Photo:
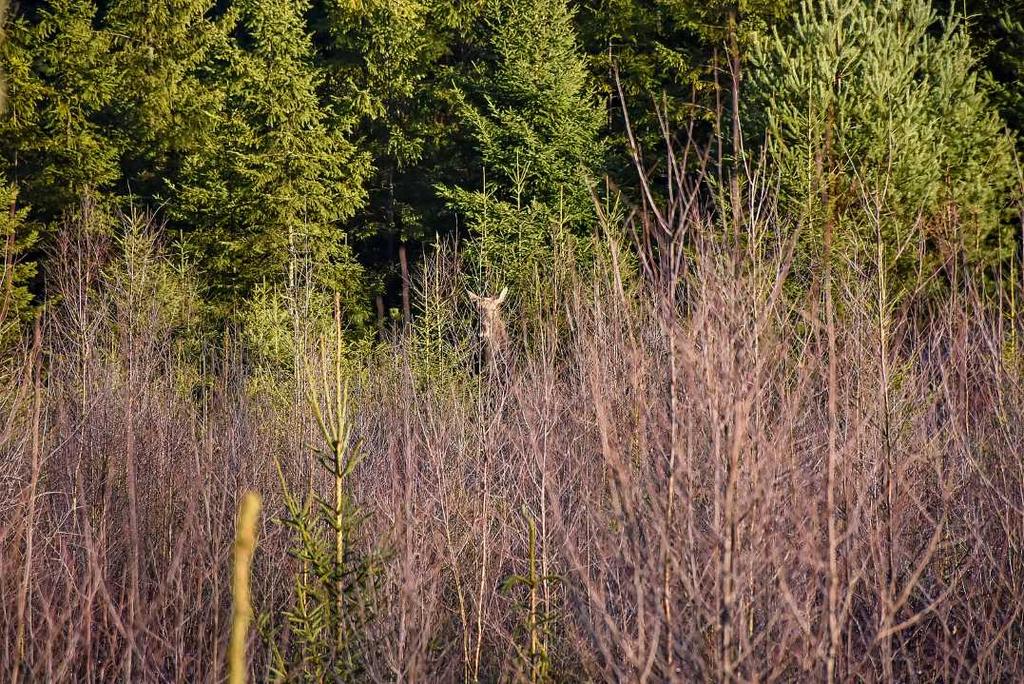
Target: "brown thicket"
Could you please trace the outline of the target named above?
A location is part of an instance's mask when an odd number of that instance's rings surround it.
[[[796,284],[788,277],[795,229],[764,194],[749,190],[739,236],[717,224],[707,199],[712,192],[697,172],[670,176],[674,191],[662,202],[651,192],[628,221],[638,239],[622,246],[608,236],[594,270],[561,268],[537,278],[548,302],[510,313],[504,364],[481,365],[471,306],[450,264],[439,258],[421,276],[432,303],[446,312],[426,335],[416,324],[346,360],[353,435],[363,455],[346,485],[366,518],[349,546],[382,552],[382,576],[369,588],[359,678],[371,681],[760,681],[783,680],[1015,681],[1024,675],[1024,404],[1019,318],[962,272],[944,297],[895,299],[872,263]],[[115,244],[79,224],[52,257],[47,283],[52,302],[23,346],[4,365],[0,437],[0,678],[6,681],[204,681],[224,678],[231,627],[231,557],[237,506],[248,489],[260,493],[265,506],[252,567],[252,601],[259,625],[291,608],[299,563],[280,520],[285,511],[276,462],[291,488],[330,496],[336,480],[315,463],[316,421],[304,398],[324,362],[315,342],[303,340],[274,397],[252,382],[257,370],[231,329],[207,345],[186,341],[187,305],[167,311],[160,288],[162,261],[150,231]],[[289,633],[252,630],[247,651],[254,680],[268,678],[271,640],[287,650]]]

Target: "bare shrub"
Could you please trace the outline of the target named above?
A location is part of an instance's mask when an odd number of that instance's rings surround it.
[[[349,385],[351,436],[363,455],[346,482],[355,506],[367,514],[354,545],[385,552],[362,627],[361,679],[376,681],[590,681],[792,680],[1013,681],[1024,672],[1024,400],[1017,360],[1007,358],[1007,337],[1020,330],[970,286],[921,308],[885,300],[869,263],[830,288],[785,288],[792,243],[766,192],[745,216],[746,241],[716,226],[699,183],[657,218],[649,206],[633,214],[639,250],[609,242],[596,269],[583,275],[557,272],[559,307],[538,307],[508,332],[517,355],[485,382],[466,350],[469,327],[455,323],[459,278],[439,262],[429,269],[421,290],[434,298],[422,318],[437,323],[372,348],[354,344],[342,364]],[[61,296],[46,317],[38,339],[5,376],[1,450],[14,493],[0,513],[0,669],[5,679],[61,681],[197,681],[223,678],[230,630],[230,556],[237,499],[248,488],[260,492],[266,507],[252,569],[252,598],[259,624],[294,605],[298,562],[280,520],[287,510],[274,463],[278,460],[290,489],[330,498],[335,479],[314,461],[316,422],[304,401],[306,376],[296,375],[295,401],[265,401],[246,380],[254,373],[231,331],[215,344],[181,346],[190,315],[186,287],[161,256],[153,231],[121,228],[131,239],[117,243],[77,230],[55,257],[48,280]],[[269,678],[272,657],[265,633],[252,633],[247,650],[255,679]],[[337,361],[311,344],[300,366],[314,378]]]

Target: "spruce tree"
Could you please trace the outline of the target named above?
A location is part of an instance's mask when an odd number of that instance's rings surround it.
[[[928,275],[952,258],[962,256],[978,266],[993,266],[1008,255],[1013,241],[1003,220],[1012,176],[1012,147],[1003,131],[1004,127],[979,82],[967,34],[956,20],[941,21],[927,0],[894,0],[882,3],[805,0],[791,35],[777,36],[763,47],[755,90],[762,95],[771,156],[777,162],[788,210],[805,220],[803,259],[813,265],[823,243],[823,227],[834,226],[834,243],[844,262],[871,263],[880,230],[884,250],[882,266],[905,286],[919,270]]]
[[[2,56],[8,84],[8,108],[0,120],[0,141],[7,178],[19,185],[21,199],[32,206],[34,219],[48,224],[60,218],[64,211],[76,208],[85,197],[102,200],[109,197],[119,176],[118,159],[122,147],[117,131],[106,125],[106,116],[116,93],[119,75],[110,55],[110,34],[102,28],[97,28],[97,8],[91,0],[52,0],[38,9],[33,18],[18,14],[9,21]]]
[[[626,135],[623,108],[627,112],[633,131],[643,151],[656,155],[663,150],[664,136],[660,117],[664,117],[672,133],[684,131],[692,119],[713,120],[713,108],[706,105],[714,98],[707,76],[708,57],[698,35],[676,22],[673,12],[660,0],[603,0],[580,6],[576,21],[593,79],[605,104],[611,150],[610,168],[620,186],[633,184],[635,171]]]
[[[25,252],[32,244],[35,236],[24,229],[25,209],[17,205],[17,188],[0,176],[0,275],[0,349],[6,348],[8,342],[16,340],[20,322],[30,313],[32,298],[26,284],[35,275],[36,263],[22,261]],[[8,6],[5,0],[0,0],[0,48],[4,44],[6,37],[6,25]],[[0,67],[0,116],[6,112],[6,72]]]
[[[593,209],[588,180],[602,164],[603,151],[599,136],[603,118],[591,88],[584,59],[579,51],[572,23],[573,16],[564,0],[493,1],[488,6],[489,47],[483,62],[462,94],[466,119],[476,145],[479,163],[487,175],[476,188],[447,188],[444,192],[454,210],[465,217],[474,234],[475,253],[481,266],[497,280],[525,282],[537,267],[545,268],[556,235],[587,237],[592,229]]]
[[[334,115],[321,99],[322,75],[314,63],[314,52],[304,17],[309,5],[303,0],[243,0],[236,43],[223,76],[224,99],[217,115],[214,146],[187,155],[173,210],[175,217],[193,230],[187,241],[207,273],[214,296],[223,302],[233,302],[252,293],[259,284],[274,286],[295,282],[297,272],[308,264],[320,286],[341,291],[351,312],[361,309],[361,270],[353,259],[341,224],[363,203],[368,161],[346,137],[347,123]]]
[[[371,0],[359,3],[331,0],[324,7],[324,59],[329,89],[339,109],[356,122],[355,132],[373,158],[373,172],[367,183],[369,201],[351,222],[359,235],[360,257],[376,271],[378,292],[401,276],[404,304],[409,304],[409,247],[434,234],[437,216],[443,208],[431,186],[451,129],[443,114],[446,108],[444,96],[452,81],[441,64],[448,56],[454,40],[450,25],[452,1],[424,2],[420,0]]]
[[[662,134],[657,119],[651,111],[655,105],[666,107],[670,125],[686,123],[692,118],[714,118],[715,78],[724,86],[729,86],[729,52],[734,41],[742,59],[755,38],[774,27],[783,25],[794,9],[795,0],[707,0],[701,3],[690,0],[601,0],[581,7],[577,21],[597,79],[613,101],[616,71],[620,80],[634,123],[655,142]]]
[[[233,24],[233,11],[218,13],[213,0],[113,0],[107,13],[106,24],[112,37],[113,59],[121,75],[108,124],[122,131],[126,146],[121,161],[121,191],[150,204],[158,204],[168,199],[168,187],[178,180],[185,155],[210,151],[215,118],[209,113],[221,111],[225,94],[217,75],[229,56],[229,29]]]
[[[1018,145],[1024,145],[1024,91],[1022,84],[1024,80],[1024,0],[939,0],[936,4],[942,11],[963,15],[974,47],[980,56],[982,64],[991,77],[991,84],[995,102],[1008,125],[1018,134]]]
[[[0,176],[0,349],[6,348],[7,344],[15,339],[22,323],[29,319],[33,311],[33,298],[28,285],[36,273],[37,263],[24,259],[34,243],[37,235],[24,224],[28,209],[17,204],[17,187],[6,183]]]

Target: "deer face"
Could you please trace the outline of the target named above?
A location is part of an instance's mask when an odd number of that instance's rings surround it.
[[[506,335],[504,323],[501,314],[501,308],[507,297],[508,291],[507,286],[495,297],[480,296],[472,292],[468,292],[470,299],[476,306],[481,322],[481,335],[484,341],[492,350],[496,347],[504,344]]]

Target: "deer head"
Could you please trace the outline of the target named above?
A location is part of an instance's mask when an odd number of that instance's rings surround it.
[[[507,340],[507,333],[501,313],[501,307],[508,295],[508,288],[506,287],[495,297],[480,296],[468,290],[469,298],[476,306],[481,323],[481,336],[487,348],[490,357],[494,358],[497,351],[505,347]]]

